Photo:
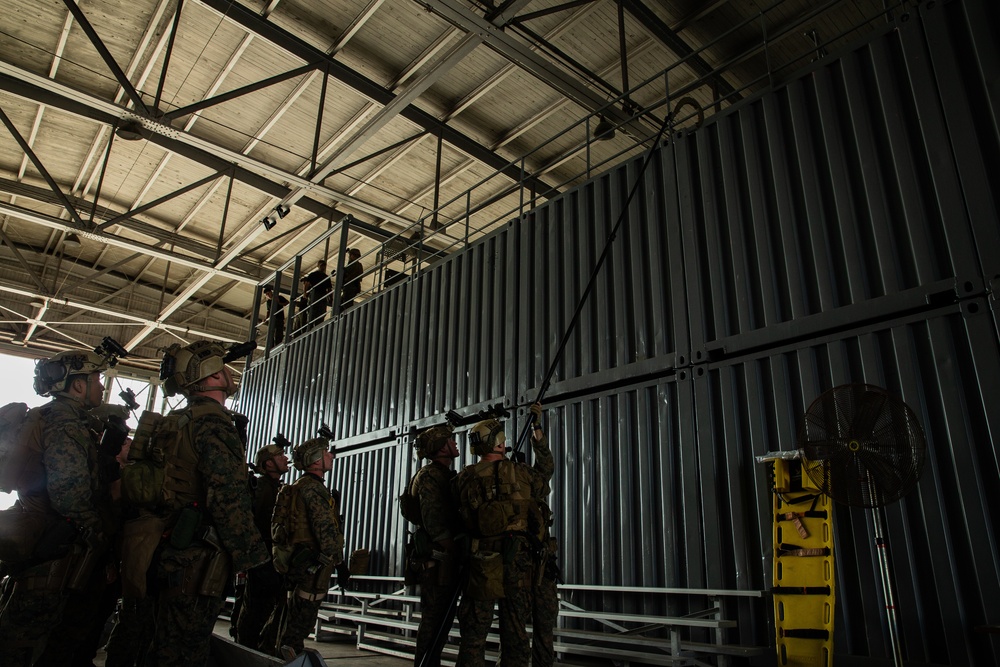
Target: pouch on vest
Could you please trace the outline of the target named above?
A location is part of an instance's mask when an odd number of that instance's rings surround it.
[[[503,579],[503,558],[501,554],[496,552],[481,551],[473,554],[469,560],[469,573],[465,593],[475,600],[492,600],[504,598]]]
[[[271,526],[272,548],[272,558],[275,570],[282,574],[286,574],[290,566],[295,549],[292,539],[294,528],[292,523],[297,497],[297,488],[292,484],[286,484],[279,490],[272,516]]]
[[[412,535],[404,547],[404,584],[410,586],[418,585],[420,582],[420,577],[421,569],[419,569],[415,555],[416,547]]]
[[[153,445],[157,428],[164,419],[159,413],[147,410],[141,415],[129,453],[129,463],[121,470],[121,486],[123,501],[141,507],[155,509],[163,502],[162,489],[165,477],[163,450]]]
[[[140,420],[129,454],[129,463],[121,472],[123,498],[128,502],[143,508],[159,511],[175,512],[204,498],[201,477],[197,470],[197,460],[188,426],[191,421],[198,418],[199,408],[195,407],[173,412],[165,416],[147,411]]]
[[[34,512],[25,512],[20,505],[0,511],[0,561],[11,563],[18,563],[29,560],[34,554],[37,543],[51,521],[51,517],[45,514]]]
[[[16,492],[21,484],[26,470],[31,462],[30,444],[32,439],[41,435],[43,424],[39,407],[29,411],[27,404],[15,402],[3,406],[0,410],[0,492],[7,493]]]
[[[419,499],[410,492],[410,487],[408,484],[404,491],[398,498],[400,514],[409,522],[418,525],[422,525],[422,518],[420,508]]]

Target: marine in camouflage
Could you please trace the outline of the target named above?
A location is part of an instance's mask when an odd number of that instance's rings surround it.
[[[458,565],[454,541],[461,528],[456,499],[453,495],[451,485],[457,474],[453,469],[437,460],[432,460],[415,474],[409,485],[410,493],[419,501],[421,524],[417,530],[415,559],[423,568],[419,575],[421,619],[417,634],[414,665],[419,666],[426,652],[433,650],[435,654],[428,657],[425,667],[439,667],[441,647],[434,647],[434,641],[441,627],[451,628],[457,610],[452,603],[459,577],[457,570]],[[428,545],[431,553],[426,553]]]
[[[494,423],[482,422],[472,430],[488,435],[489,443],[484,436],[471,444],[482,457],[480,463],[466,467],[454,481],[458,498],[473,498],[469,491],[479,483],[483,473],[483,464],[492,459],[492,468],[499,479],[498,466],[514,466],[516,480],[530,488],[511,491],[518,497],[530,496],[534,508],[529,512],[526,528],[495,535],[481,535],[475,508],[463,507],[467,530],[473,537],[471,544],[476,553],[498,553],[502,559],[502,598],[490,599],[480,593],[463,595],[459,611],[461,638],[457,667],[482,667],[485,663],[485,643],[492,621],[494,605],[498,608],[501,654],[500,667],[522,667],[529,664],[532,652],[525,625],[532,617],[536,593],[537,557],[542,538],[547,535],[547,521],[549,514],[545,505],[554,468],[554,461],[541,429],[535,430],[532,438],[533,462],[530,467],[523,463],[507,461],[502,455],[504,439]],[[538,650],[543,650],[545,632],[535,631],[542,643]],[[541,411],[540,406],[532,406],[536,421]],[[502,501],[505,494],[495,493],[494,497]],[[489,447],[493,447],[493,453],[484,455]]]
[[[244,447],[232,413],[212,398],[193,394],[188,399],[187,410],[197,406],[214,408],[190,422],[192,445],[198,460],[196,468],[204,498],[198,505],[202,513],[202,526],[213,527],[232,570],[245,571],[270,560],[254,521],[246,488],[247,473]],[[199,561],[215,550],[200,539],[180,550],[166,545],[161,554],[158,571],[159,587],[156,627],[152,652],[153,663],[160,667],[206,664],[214,622],[224,602],[224,595],[199,595],[190,589],[199,583],[192,580]],[[176,515],[169,523],[177,522]]]
[[[274,610],[265,626],[262,636],[261,650],[276,654],[281,646],[288,646],[298,653],[302,652],[305,639],[314,628],[317,614],[330,586],[331,577],[336,565],[343,561],[344,537],[338,516],[338,507],[322,477],[317,472],[305,472],[293,485],[298,496],[297,508],[305,514],[310,538],[309,542],[299,543],[286,576],[286,588],[290,588],[283,606]],[[296,517],[289,515],[286,519],[289,525],[284,528],[290,533],[294,531]]]
[[[96,504],[108,493],[99,480],[96,451],[96,435],[89,427],[89,418],[83,401],[60,394],[42,408],[43,428],[39,444],[44,472],[26,480],[18,492],[21,507],[51,525],[68,520],[83,534],[87,534],[95,545],[103,543],[103,524]],[[60,622],[66,599],[60,582],[50,580],[50,575],[62,560],[55,560],[18,571],[9,578],[10,594],[0,614],[0,665],[15,667],[32,664],[41,654],[50,635]]]
[[[281,602],[285,592],[281,575],[274,570],[273,563],[269,562],[247,571],[247,579],[242,600],[242,606],[235,622],[235,639],[239,644],[256,649],[260,641],[262,631],[269,617]],[[281,480],[265,474],[258,477],[254,491],[253,505],[254,521],[263,538],[269,554],[271,549],[271,535],[270,524],[278,492],[282,484]]]
[[[557,543],[551,535],[552,512],[548,504],[550,493],[551,478],[554,471],[554,460],[546,438],[540,427],[536,427],[531,442],[533,453],[533,466],[543,483],[540,490],[538,501],[543,519],[541,541],[543,548],[534,561],[532,608],[532,667],[551,667],[554,662],[554,631],[558,617],[559,608],[556,573]]]

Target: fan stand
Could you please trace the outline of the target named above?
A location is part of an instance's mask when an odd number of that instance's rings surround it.
[[[897,667],[903,667],[898,620],[898,613],[893,592],[894,581],[891,570],[888,549],[888,542],[884,532],[884,518],[882,510],[876,503],[872,503],[871,514],[882,590],[885,607],[889,638],[892,652],[893,664]],[[877,489],[872,480],[870,472],[867,472],[870,496],[874,500]]]

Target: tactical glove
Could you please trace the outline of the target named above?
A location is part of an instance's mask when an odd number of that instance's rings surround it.
[[[532,415],[532,422],[535,427],[540,427],[541,425],[542,407],[540,403],[535,403],[530,406],[529,410]]]
[[[345,561],[341,561],[336,567],[337,575],[337,582],[340,588],[344,590],[347,590],[351,575],[348,565]]]

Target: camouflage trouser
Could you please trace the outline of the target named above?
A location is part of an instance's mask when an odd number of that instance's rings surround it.
[[[28,667],[41,655],[51,632],[59,624],[66,597],[58,591],[34,590],[24,590],[24,580],[19,578],[15,581],[14,590],[0,614],[0,665],[7,667]]]
[[[156,627],[150,658],[154,667],[180,667],[205,665],[209,657],[211,637],[216,620],[224,604],[224,598],[178,593],[161,593],[156,609]]]
[[[309,600],[300,597],[297,591],[292,591],[287,598],[287,615],[279,646],[289,646],[298,653],[302,653],[304,646],[304,641],[314,629],[318,613],[323,599]]]
[[[529,664],[531,652],[525,624],[531,616],[533,558],[524,541],[518,537],[515,548],[507,547],[503,566],[503,588],[505,597],[497,601],[489,600],[474,600],[468,595],[463,596],[458,613],[460,625],[461,643],[456,667],[484,667],[486,638],[491,625],[494,602],[498,602],[499,612],[501,654],[500,667],[524,667]]]
[[[114,607],[113,601],[109,608],[105,600],[105,591],[108,587],[106,577],[106,559],[94,569],[82,590],[67,592],[62,614],[62,619],[52,631],[52,638],[58,637],[58,641],[50,641],[36,663],[36,667],[64,667],[68,665],[91,664],[97,652],[100,635]]]
[[[543,576],[541,583],[535,590],[533,601],[532,626],[532,667],[550,667],[554,664],[553,633],[557,621],[559,609],[557,591],[557,584],[554,578]],[[543,562],[539,567],[545,567]]]
[[[276,572],[269,563],[247,571],[247,579],[242,599],[242,607],[237,621],[234,617],[235,624],[235,640],[244,646],[256,649],[260,641],[263,628],[274,610],[281,604],[285,594],[281,575]]]
[[[7,583],[9,596],[0,614],[0,667],[19,667],[33,664],[41,655],[50,636],[61,620],[67,597],[63,590],[67,562],[65,558],[29,568],[9,578]]]
[[[416,639],[414,666],[419,667],[425,653],[432,649],[434,640],[440,630],[443,640],[433,655],[428,657],[425,667],[440,667],[440,658],[441,650],[446,642],[446,634],[451,627],[455,618],[456,608],[452,603],[456,585],[439,585],[439,566],[421,573],[420,590],[420,602],[421,618]],[[492,616],[492,602],[490,612]],[[447,627],[441,631],[442,626]]]
[[[137,664],[141,664],[150,647],[153,638],[155,605],[153,599],[148,597],[139,599],[133,598],[124,598],[119,601],[115,624],[106,647],[105,667],[132,667]]]
[[[288,585],[294,586],[293,590],[287,593],[284,603],[277,605],[266,623],[261,638],[260,651],[277,655],[281,646],[289,646],[299,653],[303,650],[304,641],[315,626],[318,611],[329,587],[334,565],[330,564],[310,574],[306,568],[296,571],[290,571],[287,576]],[[317,599],[306,599],[303,595]]]

